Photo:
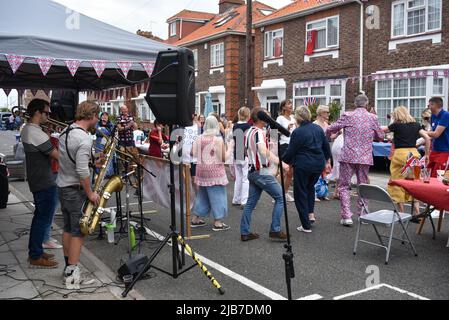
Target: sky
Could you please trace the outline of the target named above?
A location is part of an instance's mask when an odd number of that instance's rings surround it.
[[[154,35],[166,39],[168,30],[166,19],[185,9],[215,13],[218,13],[218,4],[219,0],[119,0],[52,0],[74,10],[101,21],[108,23],[125,30],[135,33],[137,30],[152,31]],[[4,90],[0,90],[0,108],[17,103],[17,93],[15,89],[9,94],[9,104],[3,91]],[[260,0],[260,1],[277,9],[286,5],[292,2],[291,0]]]

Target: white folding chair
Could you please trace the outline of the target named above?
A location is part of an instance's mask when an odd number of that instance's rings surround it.
[[[407,232],[408,223],[412,216],[406,213],[399,213],[395,204],[387,192],[383,188],[373,185],[362,184],[358,186],[359,196],[363,203],[363,214],[359,218],[357,233],[354,248],[354,254],[355,256],[359,242],[366,243],[386,249],[386,257],[385,264],[388,264],[391,246],[393,239],[401,241],[403,243],[409,243],[416,257],[417,253],[413,244],[411,241]],[[360,235],[362,224],[368,224],[372,225],[380,244],[360,239]],[[381,210],[373,212],[370,212],[366,204],[366,200],[372,200],[388,204],[391,208],[391,210]],[[393,236],[394,228],[397,223],[402,227],[403,234],[401,238],[396,238]],[[389,236],[380,235],[377,226],[382,226],[390,228]],[[386,246],[382,238],[388,239],[388,243]]]

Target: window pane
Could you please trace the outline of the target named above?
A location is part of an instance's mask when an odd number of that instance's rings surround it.
[[[405,5],[404,3],[394,6],[393,11],[394,9],[393,18],[393,35],[395,36],[404,35],[404,27],[405,23],[404,18],[404,13]]]
[[[268,32],[266,33],[265,34],[265,47],[264,45],[265,51],[265,57],[269,57],[270,55],[270,48],[269,48],[271,43],[270,38],[270,33]]]
[[[408,30],[407,34],[410,35],[421,33],[425,31],[425,8],[408,12]]]
[[[316,42],[315,49],[322,49],[326,48],[326,31],[324,28],[323,30],[319,30],[317,33],[317,37]]]
[[[410,95],[411,97],[415,97],[426,96],[426,78],[420,78],[418,79],[410,79]]]
[[[424,5],[425,4],[425,0],[412,0],[410,1],[409,2],[408,6],[410,9],[413,8]]]
[[[333,96],[341,96],[341,85],[331,85],[330,88],[330,95]]]
[[[273,56],[276,57],[281,57],[283,53],[283,39],[278,37],[273,40],[273,44],[274,52]]]
[[[411,99],[410,102],[410,114],[416,119],[420,119],[422,111],[425,109],[426,109],[426,99]]]
[[[393,100],[393,108],[400,107],[398,106],[403,106],[408,108],[408,99],[397,99]]]
[[[404,80],[396,80],[394,81],[393,94],[394,97],[407,97],[408,95],[408,80],[406,79]]]
[[[304,99],[302,98],[298,99],[295,99],[295,108],[299,107],[304,105]]]
[[[308,88],[297,88],[295,91],[295,96],[299,96],[302,97],[308,96]]]
[[[433,82],[433,95],[443,95],[443,79],[441,78],[439,79],[434,79]]]
[[[325,98],[316,98],[316,104],[321,105],[327,105],[327,99]]]
[[[194,67],[196,71],[198,68],[198,50],[196,49],[193,50],[194,60]]]
[[[389,100],[378,100],[377,105],[377,112],[379,123],[383,126],[385,126],[389,124],[389,120],[387,119],[387,115],[391,113],[391,101]]]
[[[311,94],[312,96],[325,95],[325,87],[313,87],[311,90]]]
[[[441,21],[440,17],[441,13],[441,0],[428,0],[428,29],[431,30],[436,29],[440,29],[441,27]]]
[[[308,30],[314,30],[314,29],[326,27],[326,20],[325,20],[318,22],[309,24],[308,26]]]
[[[335,18],[329,19],[328,20],[328,41],[327,45],[330,46],[336,46],[338,43],[338,19],[336,16]]]
[[[391,81],[387,80],[388,81],[378,81],[378,98],[386,98],[391,97]]]

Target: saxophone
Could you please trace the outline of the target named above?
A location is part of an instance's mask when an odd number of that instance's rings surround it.
[[[102,188],[102,184],[109,166],[112,160],[114,151],[115,151],[117,143],[117,133],[107,142],[104,150],[105,160],[97,177],[94,184],[93,191],[99,194],[100,198],[98,206],[89,201],[83,206],[83,214],[80,220],[80,225],[81,233],[86,236],[93,233],[105,210],[105,206],[107,202],[111,197],[114,192],[119,192],[123,189],[124,183],[120,176],[116,175],[112,176],[106,184]]]

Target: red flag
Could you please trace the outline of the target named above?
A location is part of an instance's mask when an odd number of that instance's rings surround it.
[[[283,53],[282,46],[282,39],[280,38],[276,38],[274,41],[274,55],[276,58],[281,57]]]
[[[318,33],[317,30],[312,30],[307,32],[307,45],[305,54],[308,55],[309,55],[313,54],[315,48],[317,36]]]

